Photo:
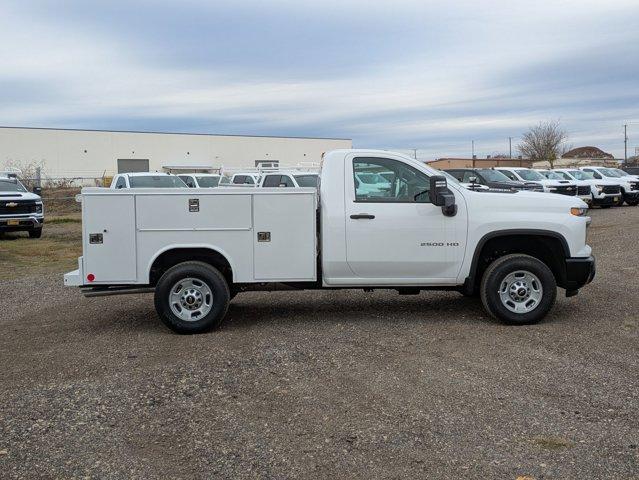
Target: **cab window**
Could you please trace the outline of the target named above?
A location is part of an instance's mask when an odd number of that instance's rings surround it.
[[[117,180],[115,186],[116,189],[119,189],[126,188],[126,182],[124,177],[120,176]]]
[[[515,174],[510,171],[506,170],[498,170],[502,173],[507,176],[510,180],[519,181],[519,180],[515,175]]]
[[[262,184],[263,187],[278,187],[280,182],[280,175],[267,175],[264,179],[263,183]]]
[[[418,170],[400,161],[382,158],[355,158],[353,162],[353,177],[355,189],[356,202],[395,203],[428,203],[429,177]]]
[[[178,177],[183,180],[189,188],[195,188],[196,186],[194,179],[190,176],[183,175]]]
[[[465,183],[471,183],[471,178],[474,177],[475,177],[476,180],[479,180],[479,178],[477,174],[475,172],[471,171],[465,171],[463,176],[463,180],[461,180]]]

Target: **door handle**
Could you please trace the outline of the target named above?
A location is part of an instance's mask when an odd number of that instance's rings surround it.
[[[352,219],[374,219],[375,217],[375,215],[369,214],[354,214],[349,216]]]

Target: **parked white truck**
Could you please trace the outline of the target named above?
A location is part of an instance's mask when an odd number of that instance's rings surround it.
[[[585,237],[589,221],[586,204],[576,197],[519,191],[510,193],[476,192],[449,182],[434,169],[401,154],[370,150],[337,150],[325,155],[320,175],[320,189],[312,188],[136,189],[112,190],[86,187],[81,194],[83,217],[83,256],[79,258],[78,269],[63,276],[66,285],[80,287],[87,296],[154,291],[156,309],[163,323],[178,333],[197,333],[219,326],[225,315],[230,299],[241,291],[289,289],[394,289],[403,295],[431,289],[457,290],[467,295],[479,295],[487,312],[509,324],[529,324],[543,319],[555,302],[557,285],[570,297],[592,280],[596,267]],[[377,189],[358,187],[357,176],[376,173],[385,183]]]

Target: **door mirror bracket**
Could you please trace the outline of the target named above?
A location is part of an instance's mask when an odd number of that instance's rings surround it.
[[[457,206],[455,203],[455,195],[447,188],[447,179],[443,176],[436,175],[430,177],[430,182],[429,199],[433,205],[440,206],[444,215],[452,217],[456,215],[457,211]]]

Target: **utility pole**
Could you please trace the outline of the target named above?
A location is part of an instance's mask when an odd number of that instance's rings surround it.
[[[471,140],[471,143],[472,167],[475,168],[475,155],[474,140]]]
[[[512,138],[514,138],[510,136],[508,137],[509,141],[509,158],[512,159]]]
[[[627,144],[628,140],[627,131],[627,124],[624,124],[624,166],[628,165],[627,164]]]

